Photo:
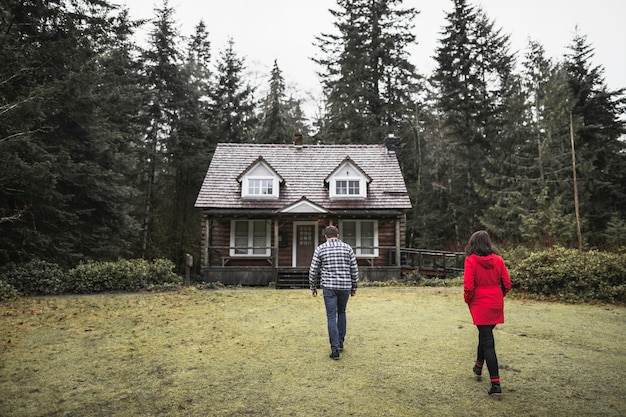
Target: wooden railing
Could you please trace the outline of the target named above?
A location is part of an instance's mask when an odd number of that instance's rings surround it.
[[[403,248],[400,250],[401,266],[403,269],[416,270],[420,273],[426,275],[445,276],[461,274],[463,271],[465,254],[461,252],[442,251],[425,249]],[[390,265],[395,264],[395,249],[390,253]]]

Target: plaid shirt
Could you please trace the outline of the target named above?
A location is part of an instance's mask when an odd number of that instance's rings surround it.
[[[311,290],[315,289],[319,277],[322,288],[341,290],[356,290],[358,282],[358,267],[355,254],[351,247],[347,244],[338,239],[328,239],[327,241],[316,248],[314,253],[309,271],[309,282]]]

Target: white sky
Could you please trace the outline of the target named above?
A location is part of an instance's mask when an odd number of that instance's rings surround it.
[[[170,0],[169,4],[176,10],[175,19],[182,35],[189,36],[201,18],[206,23],[214,59],[225,48],[227,39],[232,36],[236,54],[244,58],[248,73],[262,88],[267,82],[275,59],[289,88],[293,88],[297,97],[304,98],[308,96],[318,97],[320,89],[316,72],[320,68],[309,59],[320,52],[314,44],[316,35],[333,30],[333,18],[328,9],[337,9],[336,0]],[[469,4],[482,6],[491,20],[495,20],[495,26],[511,36],[511,51],[519,51],[517,61],[522,61],[529,38],[542,43],[549,57],[560,59],[571,43],[576,25],[580,34],[587,36],[587,41],[595,50],[594,65],[604,66],[606,83],[612,91],[626,86],[626,0],[469,0]],[[419,45],[410,49],[412,62],[421,74],[429,74],[435,67],[433,57],[444,21],[444,14],[452,9],[452,0],[404,0],[404,7],[415,7],[420,13],[415,20],[415,34]],[[155,5],[161,7],[162,0],[113,0],[129,7],[131,18],[153,18]]]

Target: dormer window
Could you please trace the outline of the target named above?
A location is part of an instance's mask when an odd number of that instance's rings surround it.
[[[370,180],[368,176],[348,157],[329,175],[326,180],[329,186],[329,197],[339,199],[366,198],[367,194],[367,184]]]
[[[278,199],[279,195],[279,185],[282,179],[270,165],[261,157],[257,161],[250,166],[238,179],[241,183],[241,194],[242,198],[255,199]]]
[[[342,179],[336,179],[335,183],[336,187],[335,194],[338,196],[359,196],[361,187],[360,186],[360,180]]]
[[[273,195],[274,185],[274,178],[248,178],[248,196],[269,196]]]

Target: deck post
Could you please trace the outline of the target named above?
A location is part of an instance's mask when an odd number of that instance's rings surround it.
[[[395,224],[395,234],[396,254],[396,265],[397,267],[401,267],[401,254],[400,249],[401,251],[400,232],[400,219],[396,217]]]

